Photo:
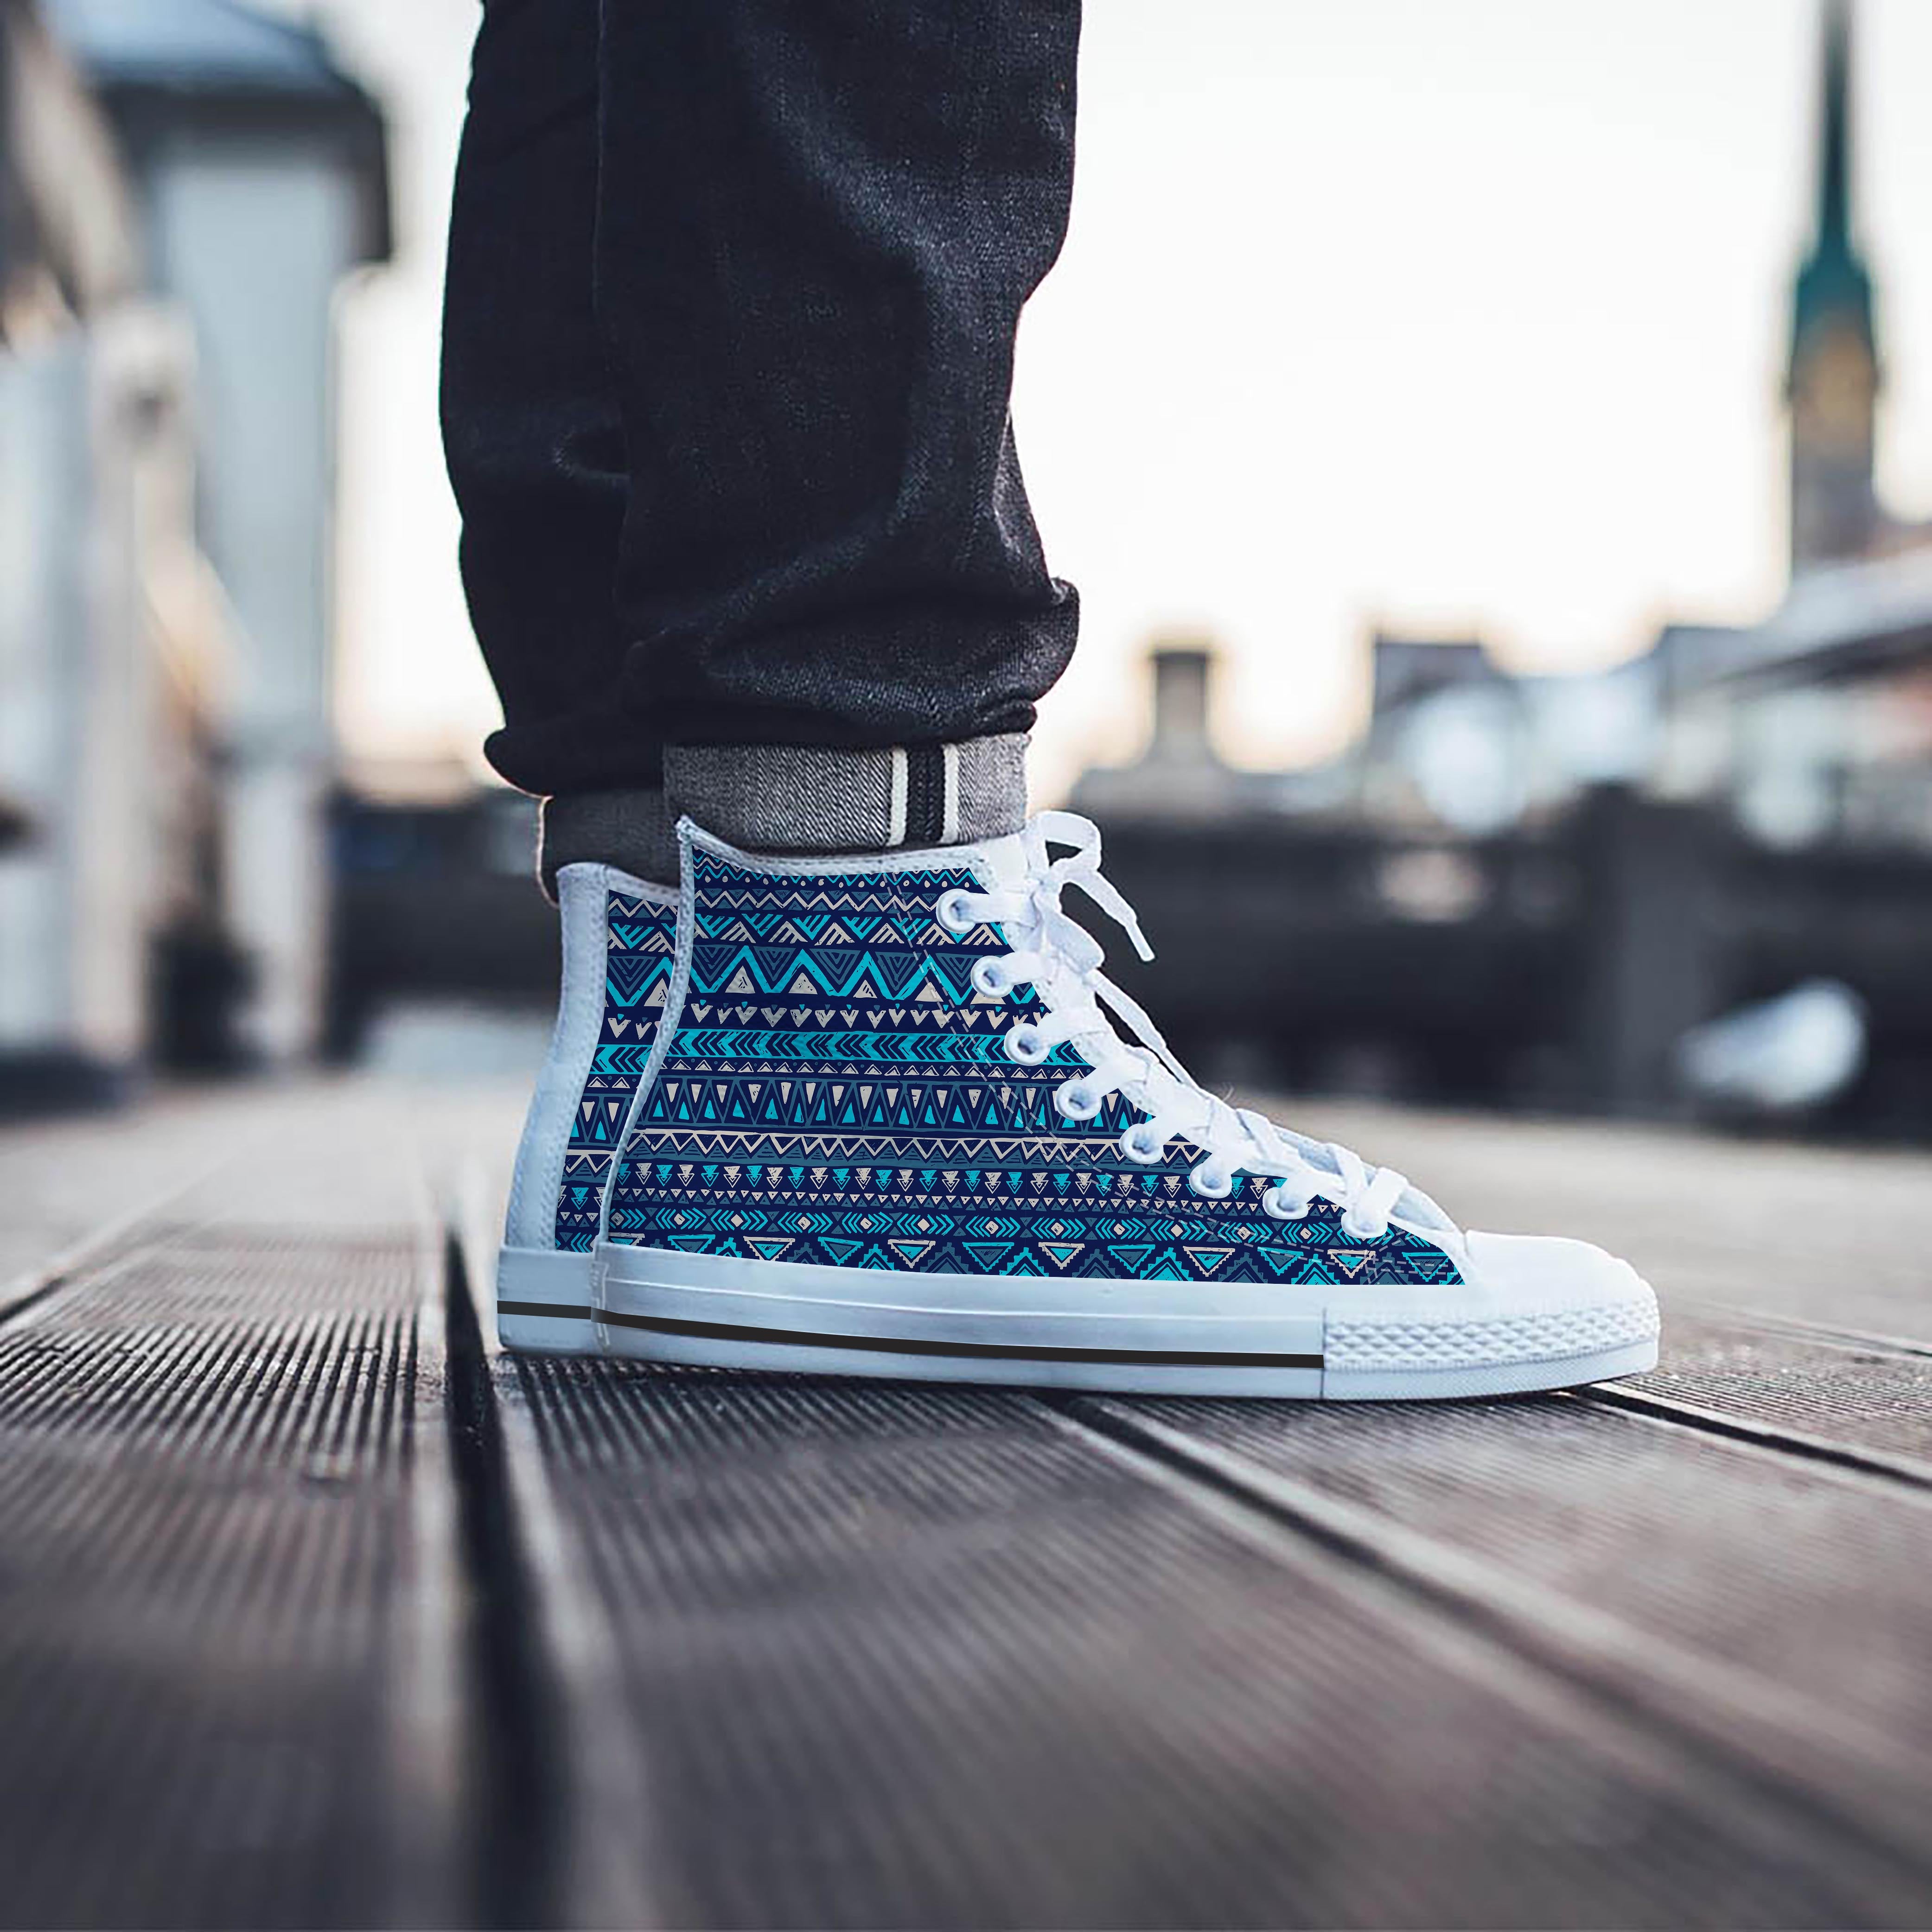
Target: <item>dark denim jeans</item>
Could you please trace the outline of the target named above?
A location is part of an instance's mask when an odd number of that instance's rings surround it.
[[[488,0],[476,45],[448,258],[442,409],[449,468],[463,514],[462,566],[473,619],[507,717],[487,752],[502,776],[529,791],[566,794],[656,783],[664,745],[920,746],[1024,730],[1073,649],[1076,594],[1047,572],[1015,454],[1007,405],[1018,314],[1061,246],[1070,194],[1078,0]]]

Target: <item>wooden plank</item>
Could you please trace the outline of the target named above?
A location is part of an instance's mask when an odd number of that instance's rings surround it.
[[[1106,1402],[1094,1406],[1117,1425],[1203,1446],[1238,1482],[1244,1473],[1286,1509],[1347,1510],[1365,1555],[1436,1571],[1473,1611],[1504,1618],[1527,1645],[1545,1640],[1666,1723],[1683,1719],[1774,1775],[1790,1775],[1833,1807],[1867,1816],[1906,1848],[1919,1843],[1932,1781],[1932,1608],[1922,1582],[1932,1556],[1932,1496],[1560,1398],[1501,1403],[1292,1411],[1261,1405]]]
[[[1668,1353],[1655,1374],[1639,1378],[1634,1386],[1665,1397],[1803,1433],[1918,1460],[1932,1470],[1932,1345],[1917,1351],[1848,1334],[1796,1328],[1772,1321],[1709,1316],[1680,1308],[1672,1315]]]
[[[0,1129],[0,1315],[40,1292],[88,1258],[105,1254],[128,1231],[244,1144],[244,1107],[231,1100],[177,1095],[138,1111],[13,1124]]]
[[[345,1924],[460,1921],[476,1907],[455,1852],[459,1794],[452,1672],[460,1649],[443,1450],[438,1281],[404,1150],[366,1108],[293,1097],[266,1110],[250,1097],[236,1115],[259,1135],[256,1159],[190,1192],[0,1329],[0,1920],[8,1924]],[[91,1146],[83,1133],[63,1143],[101,1176],[129,1137],[118,1122]]]
[[[1576,1399],[1724,1436],[1766,1452],[1859,1471],[1924,1491],[1932,1491],[1932,1348],[1792,1324],[1768,1316],[1699,1316],[1680,1308],[1672,1312],[1665,1358],[1654,1373],[1576,1394]]]
[[[1670,1648],[1676,1671],[1652,1669],[1674,1596],[1660,1585],[1650,1622],[1620,1606],[1608,1672],[1572,1598],[1487,1547],[1470,1551],[1465,1570],[1511,1598],[1520,1618],[1494,1618],[1388,1559],[1389,1534],[1439,1552],[1436,1526],[1409,1529],[1376,1496],[1346,1507],[1371,1534],[1353,1546],[1328,1518],[1297,1520],[1025,1396],[651,1372],[614,1364],[502,1362],[497,1382],[543,1607],[568,1730],[608,1767],[574,1792],[577,1844],[601,1851],[605,1876],[672,1922],[1726,1922],[1919,1919],[1932,1906],[1917,1833],[1918,1744],[1876,1694],[1846,1720],[1805,1694],[1769,1716],[1708,1696],[1708,1652]],[[1320,1456],[1346,1468],[1351,1441],[1400,1468],[1453,1464],[1467,1444],[1420,1448],[1392,1409],[1332,1412]],[[1520,1441],[1497,1449],[1562,1539],[1591,1498],[1554,1457]],[[1712,1476],[1714,1508],[1738,1507],[1738,1451],[1652,1430],[1663,1462],[1692,1459],[1673,1532],[1696,1520],[1698,1483]],[[1832,1609],[1822,1567],[1763,1608],[1772,1657]],[[1600,1541],[1606,1566],[1658,1567],[1622,1489]],[[514,1120],[484,1101],[466,1110],[462,1130],[502,1174]],[[1721,1592],[1726,1543],[1704,1565],[1675,1532],[1662,1568]],[[1825,1551],[1868,1564],[1881,1518],[1865,1516]],[[1644,1423],[1577,1412],[1569,1426],[1634,1438]],[[1316,1412],[1226,1404],[1292,1432]],[[1522,1640],[1552,1605],[1568,1624],[1556,1644]],[[1660,1700],[1682,1692],[1697,1704],[1690,1721],[1662,1723]],[[1835,1808],[1818,1804],[1820,1767],[1847,1774]],[[1500,1429],[1558,1404],[1490,1405]],[[1770,1760],[1791,1737],[1808,1754],[1797,1777]],[[477,1216],[478,1281],[487,1281],[488,1211]],[[1232,1460],[1251,1486],[1271,1473],[1244,1451]],[[1879,1667],[1910,1676],[1896,1642]],[[1499,1484],[1489,1514],[1516,1506]]]
[[[507,1366],[506,1400],[523,1408],[544,1459],[554,1524],[601,1602],[608,1703],[622,1710],[644,1750],[650,1814],[635,1842],[642,1882],[681,1924],[1724,1923],[1876,1918],[1925,1906],[1924,1876],[1720,1763],[1698,1760],[1327,1546],[1106,1442],[1048,1405],[1021,1395],[646,1371],[602,1364],[524,1360]]]

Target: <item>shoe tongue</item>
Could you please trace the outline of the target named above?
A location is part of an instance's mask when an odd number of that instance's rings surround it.
[[[1459,1232],[1455,1224],[1431,1198],[1412,1185],[1406,1187],[1390,1210],[1393,1216],[1418,1228],[1451,1233]],[[1341,1170],[1328,1143],[1318,1142],[1274,1122],[1276,1134],[1302,1154],[1310,1166],[1330,1175],[1339,1175]]]
[[[1018,887],[1024,885],[1029,868],[1024,838],[1018,834],[1010,834],[960,848],[963,856],[978,865],[999,888]]]

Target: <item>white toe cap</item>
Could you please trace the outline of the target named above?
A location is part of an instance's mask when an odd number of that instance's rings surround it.
[[[1630,1265],[1588,1242],[1559,1237],[1502,1234],[1471,1230],[1466,1236],[1468,1280],[1511,1306],[1588,1306],[1654,1300],[1650,1291]]]

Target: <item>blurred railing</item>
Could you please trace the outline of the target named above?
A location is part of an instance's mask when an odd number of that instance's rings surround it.
[[[1482,842],[1420,838],[1274,815],[1168,825],[1142,819],[1106,828],[1106,870],[1137,907],[1159,956],[1142,968],[1122,948],[1108,964],[1204,1079],[1454,1104],[1672,1117],[1698,1111],[1676,1071],[1683,1035],[1727,1010],[1822,976],[1843,982],[1863,1004],[1868,1031],[1864,1070],[1818,1120],[1844,1130],[1932,1137],[1932,854],[1831,848],[1776,853],[1753,844],[1708,808],[1662,804],[1606,788],[1550,826]],[[330,1041],[350,1055],[386,1000],[442,997],[544,1008],[555,998],[555,920],[528,880],[528,803],[499,794],[460,806],[393,807],[339,800]]]

